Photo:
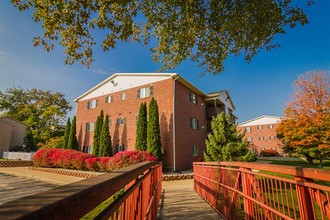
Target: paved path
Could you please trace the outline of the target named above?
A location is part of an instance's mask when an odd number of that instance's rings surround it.
[[[6,174],[23,177],[32,178],[51,183],[58,185],[63,185],[68,184],[79,181],[85,179],[85,178],[76,177],[52,173],[37,171],[29,169],[29,167],[4,167],[6,168],[1,167],[0,169],[0,173]]]
[[[6,174],[0,173],[0,205],[9,202],[26,196],[35,194],[53,188],[57,187],[58,185],[40,181],[30,178],[20,177]]]
[[[79,181],[85,179],[83,178],[75,177],[56,174],[32,170],[27,167],[5,167],[7,168],[0,167],[0,205],[26,196],[35,194],[53,188],[63,185],[68,184]]]
[[[215,210],[198,195],[193,189],[193,179],[188,179],[190,180],[163,181],[163,190],[161,199],[159,212],[156,220],[170,220],[178,219],[185,220],[183,219],[202,220],[207,219],[209,220],[222,219]]]

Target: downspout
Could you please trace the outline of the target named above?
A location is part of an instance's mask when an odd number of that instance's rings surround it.
[[[175,90],[176,84],[176,80],[181,76],[176,76],[178,77],[174,78],[173,83],[174,81],[173,86],[173,98],[172,96],[173,104],[173,129],[172,127],[173,133],[173,171],[176,171],[176,138],[175,121],[175,94],[176,88]]]

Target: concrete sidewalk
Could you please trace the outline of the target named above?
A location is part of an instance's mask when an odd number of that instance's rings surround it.
[[[85,178],[76,177],[58,174],[57,174],[46,172],[37,171],[29,169],[29,167],[1,167],[0,169],[0,173],[23,177],[32,178],[51,183],[58,185],[64,185],[79,181],[85,179]]]
[[[184,219],[201,220],[208,219],[213,220],[217,219],[222,219],[220,215],[206,202],[194,191],[193,186],[193,179],[189,179],[187,180],[165,181],[162,182],[163,186],[163,190],[161,198],[159,211],[158,213],[157,220],[168,219],[172,220],[177,219]]]

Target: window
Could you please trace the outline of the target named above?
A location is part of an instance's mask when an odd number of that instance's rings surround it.
[[[124,151],[125,151],[125,145],[123,144],[119,144],[117,147],[117,152]]]
[[[259,140],[264,140],[264,138],[265,137],[261,136],[260,135]]]
[[[246,127],[245,130],[247,132],[251,132],[251,127]]]
[[[111,126],[111,119],[109,117],[109,122],[108,125],[110,129]]]
[[[124,125],[125,123],[125,118],[118,118],[117,121],[117,125]]]
[[[86,132],[90,132],[94,131],[94,129],[95,123],[93,122],[90,122],[86,123]]]
[[[273,129],[274,128],[273,124],[269,124],[271,125],[268,125],[269,129]]]
[[[270,135],[269,140],[275,140],[275,136],[271,136]]]
[[[258,127],[259,130],[263,129],[263,127],[264,126],[260,125]]]
[[[92,100],[88,101],[87,106],[88,109],[93,109],[97,107],[98,102],[95,98],[95,100]]]
[[[86,153],[92,154],[93,150],[93,146],[83,146],[83,152]]]
[[[108,103],[114,102],[113,101],[113,96],[111,95],[112,96],[108,96],[105,98],[105,102]]]
[[[193,152],[193,156],[198,156],[198,146],[194,145],[193,146],[192,150]]]
[[[190,118],[190,127],[194,129],[198,129],[198,120],[193,118]]]
[[[247,137],[246,140],[247,141],[251,143],[252,143],[252,137]]]
[[[137,90],[137,98],[140,99],[149,97],[153,95],[153,87],[151,86],[152,87],[148,87],[142,88]]]
[[[196,94],[195,94],[191,92],[190,91],[189,98],[189,99],[192,103],[197,104],[197,98]]]
[[[125,100],[126,98],[126,93],[124,92],[122,93],[121,94],[121,100]]]

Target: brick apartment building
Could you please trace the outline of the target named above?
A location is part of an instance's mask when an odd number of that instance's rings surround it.
[[[206,94],[179,75],[175,73],[116,73],[75,99],[77,103],[77,136],[80,148],[86,152],[92,152],[94,129],[96,119],[102,109],[110,118],[110,130],[113,146],[113,153],[125,150],[135,150],[135,145],[137,120],[140,104],[145,101],[148,106],[152,96],[157,100],[159,110],[161,139],[163,155],[163,167],[168,170],[179,171],[192,168],[192,162],[203,159],[203,151],[205,151],[205,141],[206,135],[210,130],[210,122],[211,118],[220,112],[224,111],[231,116],[231,120],[235,122],[236,118],[233,113],[235,109],[234,105],[227,90]]]
[[[263,150],[273,150],[277,151],[281,155],[283,155],[283,149],[282,151],[283,143],[277,137],[276,130],[280,123],[282,118],[273,116],[261,116],[245,122],[239,124],[238,127],[242,132],[245,131],[245,136],[247,140],[252,143],[253,147],[257,150],[258,154]]]

